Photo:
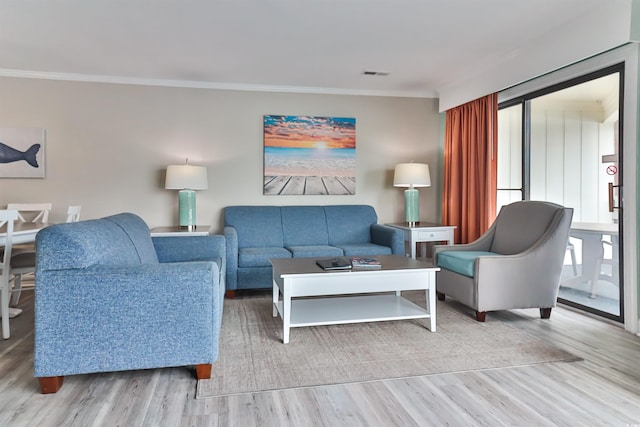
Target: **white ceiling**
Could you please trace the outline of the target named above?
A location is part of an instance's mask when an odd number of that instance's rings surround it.
[[[212,0],[39,0],[0,0],[0,75],[63,78],[86,80],[240,89],[437,97],[440,90],[470,76],[551,32],[607,4],[610,0]],[[361,75],[364,70],[388,72],[386,77]]]

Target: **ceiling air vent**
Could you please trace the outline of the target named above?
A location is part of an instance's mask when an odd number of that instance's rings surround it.
[[[378,71],[366,70],[362,72],[362,75],[369,76],[387,76],[391,73],[383,71]]]

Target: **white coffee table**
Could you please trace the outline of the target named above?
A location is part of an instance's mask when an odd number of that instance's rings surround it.
[[[316,258],[304,258],[272,259],[273,273],[273,317],[280,315],[283,321],[283,342],[288,344],[290,328],[297,327],[424,318],[429,318],[429,331],[436,332],[436,298],[435,273],[440,269],[428,263],[397,255],[376,256],[382,263],[382,269],[358,269],[342,271],[325,271],[316,265]],[[407,290],[424,290],[426,294],[426,308],[421,307],[402,297],[400,292]]]

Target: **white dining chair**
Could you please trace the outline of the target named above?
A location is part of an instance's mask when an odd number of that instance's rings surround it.
[[[83,208],[79,205],[71,205],[68,207],[67,214],[67,218],[66,223],[73,222],[77,222],[80,220],[81,208]]]
[[[9,296],[12,291],[11,286],[12,279],[14,283],[14,296],[16,291],[21,289],[22,274],[27,273],[31,273],[35,271],[35,251],[20,249],[14,250],[13,245],[13,237],[14,223],[18,218],[18,212],[15,210],[0,210],[0,229],[6,225],[6,231],[4,239],[4,246],[0,248],[0,255],[1,259],[0,270],[0,315],[2,318],[2,335],[4,340],[10,338],[10,334],[9,319],[20,313],[22,310],[9,307]]]
[[[43,223],[48,223],[49,219],[49,214],[52,208],[52,203],[9,203],[6,210],[16,210],[18,214],[18,221],[22,222]],[[12,301],[12,305],[17,305],[19,301],[23,287],[23,274],[14,275]],[[25,254],[32,254],[31,257],[35,252],[35,244],[31,243],[24,243],[26,244],[14,245],[14,253],[19,252]],[[27,277],[35,282],[33,275],[35,268],[25,272]],[[29,288],[34,287],[30,285]]]
[[[47,223],[48,221],[49,214],[52,208],[52,203],[9,203],[7,206],[7,210],[18,210],[18,220],[22,222],[40,222]]]

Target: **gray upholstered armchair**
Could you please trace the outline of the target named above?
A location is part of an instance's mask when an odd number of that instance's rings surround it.
[[[474,309],[478,321],[485,321],[487,311],[527,308],[540,308],[541,318],[549,318],[556,301],[572,217],[573,210],[550,202],[534,201],[520,201],[503,207],[490,229],[476,241],[466,244],[436,246],[434,250],[434,261],[440,268],[436,279],[438,298],[443,301],[447,295]]]

